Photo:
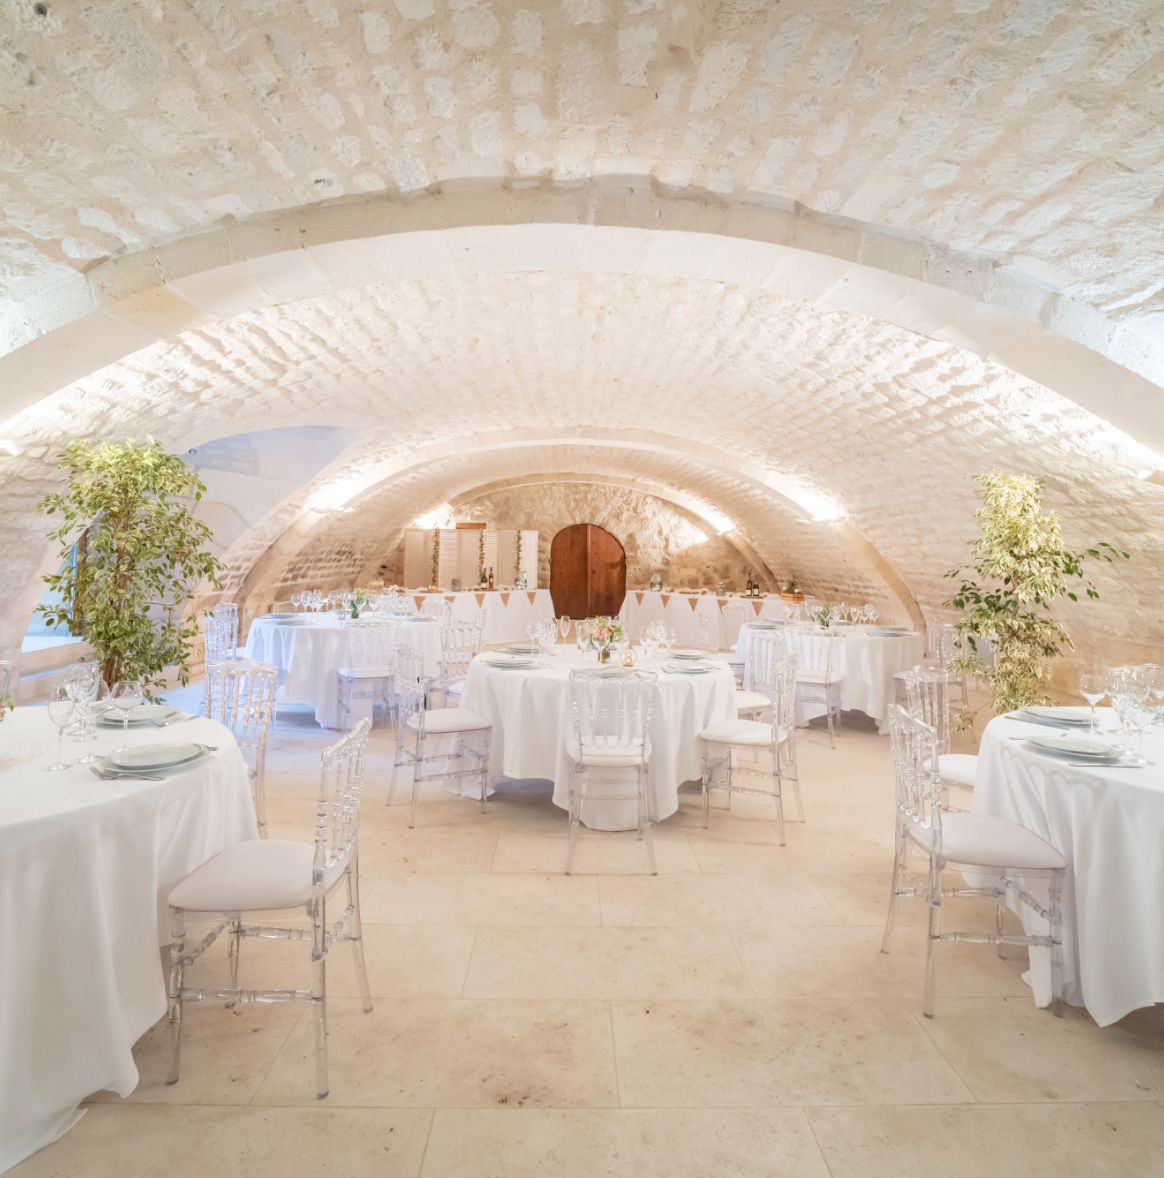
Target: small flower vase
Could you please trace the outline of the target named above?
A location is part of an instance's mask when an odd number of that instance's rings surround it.
[[[599,663],[604,664],[610,662],[610,648],[608,646],[599,648]]]

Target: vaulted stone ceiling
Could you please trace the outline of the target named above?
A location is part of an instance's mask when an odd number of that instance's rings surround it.
[[[24,609],[46,556],[30,506],[55,478],[47,458],[62,435],[153,433],[177,449],[262,428],[342,427],[349,445],[229,544],[232,588],[274,587],[310,545],[372,562],[393,533],[435,503],[523,472],[645,479],[663,496],[693,495],[732,518],[742,542],[773,568],[801,565],[822,588],[850,583],[901,607],[937,605],[971,524],[970,475],[992,465],[1044,474],[1072,541],[1110,539],[1137,550],[1137,563],[1089,619],[1093,643],[1151,641],[1161,624],[1142,621],[1163,568],[1157,486],[1134,478],[1164,447],[1164,243],[1164,19],[1158,1],[866,0],[854,4],[576,0],[521,4],[428,0],[348,5],[327,0],[48,5],[46,15],[13,0],[0,13],[0,216],[5,440],[2,538],[13,555],[3,581]]]

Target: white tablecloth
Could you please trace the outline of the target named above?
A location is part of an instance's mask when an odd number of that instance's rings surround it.
[[[1063,946],[1065,999],[1086,1007],[1099,1026],[1108,1025],[1133,1010],[1164,1001],[1164,736],[1158,728],[1145,739],[1145,756],[1156,764],[1138,769],[1074,767],[1053,754],[1043,754],[1011,736],[1046,734],[1051,730],[1000,716],[989,723],[982,737],[972,810],[1014,820],[1054,845],[1068,860],[1063,899]],[[1049,955],[1034,951],[1030,978],[1038,1004],[1050,1002]],[[1046,925],[1021,909],[1028,931],[1046,932]],[[1110,709],[1098,709],[1101,728],[1115,728],[1116,720]],[[1037,893],[1041,882],[1032,880],[1027,886]]]
[[[163,781],[100,781],[84,765],[49,773],[56,738],[44,708],[21,708],[0,724],[0,1172],[58,1138],[77,1120],[79,1101],[102,1088],[129,1096],[139,1079],[130,1048],[167,1010],[159,947],[168,940],[168,921],[159,920],[169,888],[224,847],[257,834],[245,763],[229,731],[206,719],[130,733],[130,743],[206,742],[219,751]],[[121,731],[103,732],[97,751],[110,751],[122,743]],[[66,757],[80,755],[79,746],[66,742]]]
[[[665,593],[648,590],[628,590],[619,615],[631,640],[638,641],[643,627],[652,622],[664,622],[674,629],[678,647],[699,647],[702,642],[701,618],[707,620],[709,637],[714,649],[724,649],[727,645],[722,627],[722,610],[729,598],[705,594]],[[783,604],[777,595],[761,598],[738,598],[752,607],[757,617],[766,619],[783,617]]]
[[[844,675],[841,691],[841,709],[860,711],[876,721],[880,732],[888,733],[889,711],[894,702],[896,674],[920,663],[924,655],[924,636],[915,633],[899,636],[881,636],[868,633],[862,626],[841,627],[837,632],[840,637],[834,640],[833,669]],[[739,653],[744,657],[744,686],[751,688],[747,657],[752,627],[743,626],[739,638]],[[810,705],[801,720],[824,714],[823,703],[813,712]]]
[[[517,779],[545,779],[554,782],[554,803],[564,808],[568,806],[569,765],[564,746],[573,729],[569,679],[570,669],[598,667],[596,654],[576,654],[573,647],[559,646],[545,667],[531,670],[492,667],[479,658],[471,664],[462,705],[493,720],[490,773]],[[716,720],[735,719],[734,678],[724,663],[705,675],[676,675],[659,672],[651,720],[651,757],[647,783],[653,818],[659,822],[678,809],[678,788],[682,782],[700,778],[702,756],[696,734]],[[632,829],[635,825],[634,807],[617,802],[598,802],[585,807],[581,818],[590,827],[612,830]]]
[[[485,616],[485,644],[490,645],[509,643],[527,639],[530,624],[555,618],[552,597],[547,589],[529,590],[465,591],[456,593],[412,594],[419,610],[426,598],[433,597],[452,603],[452,621],[475,622],[483,609]]]
[[[314,709],[317,722],[324,728],[338,728],[338,669],[348,663],[348,631],[336,619],[321,616],[307,620],[305,624],[292,624],[270,619],[258,619],[252,625],[248,636],[247,657],[275,666],[279,671],[279,698],[283,701],[309,704]],[[436,676],[441,652],[439,623],[434,620],[401,622],[396,640],[423,653],[425,675]],[[369,700],[353,702],[351,719],[354,724],[371,710]]]

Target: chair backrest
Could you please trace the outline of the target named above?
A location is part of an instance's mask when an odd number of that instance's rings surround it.
[[[204,660],[207,665],[232,660],[236,656],[237,644],[231,645],[231,627],[229,619],[217,617],[213,614],[205,614],[202,619],[204,643]]]
[[[337,742],[324,750],[321,759],[321,779],[316,811],[315,851],[313,865],[313,893],[317,903],[325,890],[324,876],[335,864],[349,859],[357,845],[359,826],[359,812],[364,784],[366,751],[371,722],[366,716]]]
[[[622,752],[635,751],[645,757],[656,682],[655,674],[643,672],[612,670],[571,671],[570,681],[574,734],[583,755],[590,753],[599,754],[616,748]]]
[[[940,668],[947,668],[955,655],[955,644],[956,632],[953,624],[939,619],[926,619],[926,657]]]
[[[741,625],[756,621],[756,614],[752,605],[747,601],[735,598],[727,600],[722,613],[721,631],[723,635],[723,641],[729,646],[737,642]]]
[[[937,738],[934,729],[920,718],[895,704],[890,710],[891,751],[894,775],[896,804],[901,820],[923,831],[930,831],[935,854],[941,855],[941,786],[937,771]]]
[[[748,685],[747,689],[769,695],[781,672],[787,664],[791,664],[794,676],[796,661],[795,651],[791,644],[789,636],[783,631],[751,631],[747,657]]]
[[[394,673],[394,655],[400,623],[398,619],[372,619],[368,620],[352,620],[344,624],[348,641],[348,667],[358,671],[382,673],[386,678]]]
[[[441,666],[443,679],[446,684],[455,680],[464,678],[473,659],[484,649],[484,633],[483,626],[469,623],[450,623],[443,626],[441,633]]]
[[[424,677],[424,662],[422,653],[414,648],[398,644],[395,657],[395,672],[393,692],[398,702],[398,724],[402,731],[410,715],[423,714],[425,707],[426,687]]]
[[[835,644],[845,639],[840,636],[814,626],[794,629],[791,640],[800,672],[828,677],[832,670]]]
[[[424,599],[421,609],[421,616],[431,617],[444,624],[448,623],[451,619],[452,603],[445,601],[442,597],[429,595]]]
[[[263,771],[268,733],[274,710],[278,685],[278,670],[273,666],[236,660],[207,667],[204,686],[203,714],[230,729],[249,764],[259,775]]]
[[[213,616],[224,623],[227,629],[227,642],[231,653],[229,657],[235,657],[239,643],[239,608],[236,602],[221,602],[214,608]]]
[[[910,713],[934,730],[939,754],[949,752],[951,731],[949,697],[949,672],[943,669],[933,669],[915,666],[905,677],[907,707]]]

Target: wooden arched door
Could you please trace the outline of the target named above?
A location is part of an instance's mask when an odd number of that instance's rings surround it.
[[[550,590],[556,614],[578,619],[596,616],[615,616],[621,607],[626,589],[626,558],[622,545],[613,535],[598,526],[590,524],[576,524],[559,531],[552,540],[550,554]]]

